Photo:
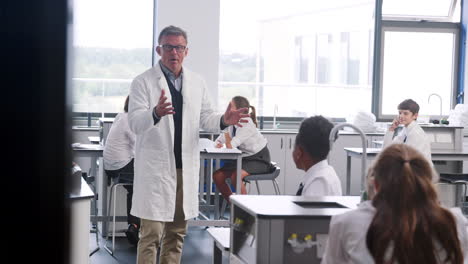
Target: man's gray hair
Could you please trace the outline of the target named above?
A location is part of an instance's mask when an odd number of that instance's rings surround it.
[[[187,42],[188,42],[187,35],[187,33],[182,29],[178,27],[170,25],[170,26],[165,27],[160,33],[158,39],[158,44],[162,43],[161,42],[162,37],[172,35],[179,36],[183,36],[186,41]]]

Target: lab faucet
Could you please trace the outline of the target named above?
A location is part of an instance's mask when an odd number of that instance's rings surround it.
[[[363,198],[363,194],[367,191],[366,182],[366,173],[367,149],[366,136],[364,132],[358,127],[352,124],[348,123],[340,123],[342,124],[335,125],[330,132],[329,139],[330,151],[337,137],[338,131],[345,127],[349,127],[353,129],[360,135],[361,139],[362,148],[361,167],[361,178],[360,191],[361,199]],[[345,195],[350,195],[351,179],[349,178],[346,182],[346,190]],[[330,156],[328,156],[328,161],[330,164]]]
[[[278,128],[276,122],[276,118],[278,110],[278,106],[276,103],[274,106],[273,122],[273,129],[277,129]]]
[[[428,99],[428,103],[430,103],[430,99],[433,95],[438,97],[440,101],[440,109],[439,114],[441,119],[442,117],[442,99],[440,95],[436,93],[433,93],[429,95]]]

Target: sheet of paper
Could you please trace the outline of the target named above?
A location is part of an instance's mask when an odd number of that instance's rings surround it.
[[[207,148],[214,148],[215,146],[215,142],[207,138],[200,138],[199,141],[199,149],[200,151],[204,151]]]
[[[242,153],[239,149],[235,148],[231,149],[227,148],[221,148],[209,147],[204,149],[209,153],[236,153],[240,154]]]

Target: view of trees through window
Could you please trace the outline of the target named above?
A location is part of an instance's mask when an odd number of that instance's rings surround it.
[[[121,112],[126,95],[128,95],[131,81],[134,77],[146,70],[151,66],[151,49],[125,49],[105,48],[75,47],[75,54],[74,75],[73,82],[74,92],[73,103],[75,112],[95,112],[114,113]]]
[[[133,78],[152,66],[153,0],[81,0],[73,2],[74,13],[73,22],[74,31],[73,40],[73,62],[72,90],[74,121],[75,125],[83,117],[90,115],[104,117],[106,113],[114,113],[122,112],[125,99],[129,92],[130,84]]]

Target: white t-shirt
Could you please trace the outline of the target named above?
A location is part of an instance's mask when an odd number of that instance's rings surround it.
[[[326,159],[317,163],[308,169],[306,173],[303,177],[302,182],[304,186],[302,192],[302,196],[342,196],[341,184],[340,180],[337,175],[333,167],[329,165]]]
[[[117,170],[122,168],[130,162],[134,158],[135,152],[135,141],[136,137],[134,133],[130,130],[128,122],[128,113],[119,113],[115,118],[113,123],[108,134],[104,148],[103,156],[104,162],[104,168],[107,170]]]

